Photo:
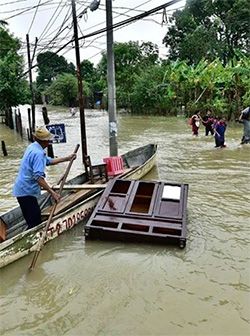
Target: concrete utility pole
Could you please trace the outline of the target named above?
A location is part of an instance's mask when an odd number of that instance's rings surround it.
[[[117,131],[116,108],[116,99],[115,76],[114,56],[113,47],[113,33],[112,4],[112,0],[106,0],[106,15],[107,37],[107,68],[108,90],[108,102],[109,124],[109,136],[110,152],[110,156],[118,156],[117,141]]]
[[[26,34],[27,51],[29,74],[29,80],[31,95],[32,103],[31,103],[32,121],[32,129],[33,133],[35,129],[35,103],[33,87],[32,75],[32,71],[31,66],[32,68],[32,63],[30,53],[29,35],[30,34]]]
[[[84,107],[83,92],[83,88],[81,75],[80,62],[80,55],[79,46],[78,35],[77,22],[76,11],[75,0],[71,0],[72,6],[73,25],[74,33],[75,48],[76,64],[76,70],[78,85],[78,98],[79,102],[80,118],[81,140],[82,154],[82,159],[85,167],[86,173],[87,171],[87,161],[86,163],[87,155],[87,142],[86,135],[85,116]]]

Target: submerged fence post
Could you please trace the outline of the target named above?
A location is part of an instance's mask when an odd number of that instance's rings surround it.
[[[13,130],[14,129],[13,114],[11,107],[9,110],[8,117],[8,124],[9,128]]]
[[[1,141],[1,145],[4,157],[5,156],[7,156],[8,155],[7,150],[5,144],[5,142],[3,141]]]
[[[22,122],[20,109],[18,109],[17,118],[17,120],[19,132],[22,138],[23,138],[23,135]]]

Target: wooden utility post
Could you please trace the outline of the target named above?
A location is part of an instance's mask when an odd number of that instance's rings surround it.
[[[80,55],[79,46],[78,35],[77,22],[76,11],[75,0],[71,0],[72,6],[73,27],[74,31],[75,50],[76,62],[76,70],[78,86],[78,98],[79,102],[80,118],[81,140],[82,154],[82,159],[85,167],[86,173],[87,171],[87,161],[86,163],[87,155],[87,141],[86,136],[85,115],[84,109],[83,92],[83,88],[81,75],[80,62]]]
[[[32,104],[31,102],[32,120],[32,130],[34,133],[35,129],[35,103],[33,87],[32,76],[32,71],[31,66],[32,68],[32,63],[30,53],[29,35],[30,34],[26,34],[27,50],[28,63],[29,73],[29,81],[31,94]]]
[[[110,156],[118,156],[117,141],[117,131],[116,108],[116,99],[115,76],[114,56],[113,47],[113,30],[112,7],[112,0],[106,0],[106,14],[107,36],[107,68],[108,90],[108,102],[109,124],[109,136],[110,152]]]

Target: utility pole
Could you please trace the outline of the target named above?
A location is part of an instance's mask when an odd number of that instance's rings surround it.
[[[86,173],[87,171],[87,141],[86,136],[85,115],[84,108],[83,91],[83,87],[81,75],[80,62],[80,53],[79,48],[78,33],[77,22],[76,11],[75,0],[71,0],[72,6],[73,25],[74,33],[75,48],[76,64],[76,70],[78,86],[78,98],[79,102],[80,118],[81,139],[82,155],[82,160],[84,164],[85,168]]]
[[[116,99],[115,76],[114,56],[113,47],[113,30],[112,7],[112,0],[106,0],[106,15],[107,37],[107,68],[108,90],[108,102],[109,124],[109,138],[110,152],[110,156],[118,156],[117,141],[117,131],[116,108]]]
[[[31,95],[32,103],[31,103],[32,121],[32,129],[33,133],[35,129],[35,103],[33,87],[32,75],[32,71],[31,66],[32,68],[32,63],[30,53],[29,35],[30,34],[26,34],[27,52],[28,61],[29,75],[29,80]]]

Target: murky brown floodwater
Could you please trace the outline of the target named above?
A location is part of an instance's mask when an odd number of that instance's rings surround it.
[[[85,243],[81,227],[77,227],[46,245],[40,255],[35,270],[30,273],[26,272],[32,256],[26,257],[1,270],[1,318],[0,329],[1,335],[50,335],[112,335],[116,336],[179,335],[248,335],[250,331],[250,269],[249,265],[250,209],[250,145],[239,146],[242,131],[240,126],[229,126],[226,136],[227,148],[222,150],[214,149],[213,138],[201,136],[193,138],[185,120],[181,118],[133,117],[124,115],[119,117],[119,153],[153,141],[159,145],[158,166],[148,178],[189,183],[188,212],[188,239],[186,248],[182,251],[177,247],[93,241]],[[17,204],[11,194],[12,184],[18,168],[20,158],[27,144],[5,126],[0,125],[0,140],[5,140],[9,156],[5,158],[0,154],[0,181],[1,213]],[[86,111],[86,118],[89,153],[94,160],[108,155],[108,120],[106,112],[96,112]],[[79,139],[79,117],[71,118],[66,111],[54,113],[49,109],[51,122],[65,122],[67,131],[68,143],[54,146],[55,154],[59,156],[71,153]],[[63,165],[48,169],[48,179],[54,183],[65,169]],[[81,159],[73,164],[71,176],[81,172]]]

